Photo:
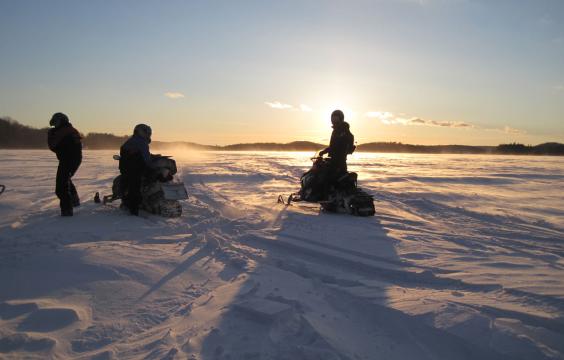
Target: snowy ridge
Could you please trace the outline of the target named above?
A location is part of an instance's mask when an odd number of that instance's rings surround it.
[[[294,192],[311,154],[289,153],[176,153],[181,177],[186,184],[191,198],[183,204],[183,218],[165,219],[146,214],[138,219],[127,215],[114,206],[100,206],[90,200],[95,191],[108,192],[117,170],[109,152],[88,152],[75,180],[83,203],[72,220],[58,217],[57,202],[52,193],[55,164],[50,153],[41,151],[0,151],[0,182],[8,187],[0,201],[0,358],[162,359],[564,359],[564,159],[450,155],[384,155],[356,154],[351,160],[351,169],[359,172],[361,185],[375,196],[377,213],[372,219],[320,213],[317,206],[310,204],[287,206],[276,204],[277,194]]]

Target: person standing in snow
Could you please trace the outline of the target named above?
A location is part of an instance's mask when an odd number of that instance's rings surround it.
[[[73,216],[73,207],[79,206],[80,202],[76,188],[72,181],[72,178],[78,169],[82,161],[82,149],[81,136],[77,130],[70,124],[68,116],[60,112],[54,114],[49,123],[51,127],[48,132],[48,137],[47,141],[50,150],[56,153],[59,163],[56,178],[56,187],[55,192],[60,201],[61,216]]]
[[[151,141],[152,129],[147,125],[143,124],[139,124],[135,126],[133,134],[120,148],[120,157],[119,166],[121,177],[122,206],[128,208],[131,214],[137,216],[139,215],[139,207],[142,199],[141,194],[141,187],[142,177],[147,169],[151,166],[151,155],[149,149],[149,145]]]
[[[347,171],[347,164],[346,162],[348,154],[352,154],[356,148],[354,144],[354,136],[350,131],[350,125],[344,121],[344,113],[340,110],[334,110],[331,115],[331,121],[333,130],[331,135],[330,142],[328,147],[319,152],[319,157],[328,154],[330,158],[331,170],[330,168],[331,180],[336,176]]]

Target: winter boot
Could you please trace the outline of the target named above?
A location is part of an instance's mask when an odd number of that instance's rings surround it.
[[[73,211],[72,207],[70,208],[61,209],[61,216],[66,217],[72,217],[73,215]]]
[[[79,207],[80,205],[80,201],[77,195],[75,198],[73,195],[72,202],[72,206],[75,207]]]
[[[74,185],[74,184],[71,183],[70,188],[70,192],[71,202],[73,207],[76,207],[80,206],[80,200],[76,189]]]

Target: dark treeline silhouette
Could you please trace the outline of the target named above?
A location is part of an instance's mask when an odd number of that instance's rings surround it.
[[[23,125],[8,117],[6,118],[0,118],[0,148],[47,148],[47,144],[46,141],[48,128],[38,129]]]
[[[0,148],[25,149],[47,149],[47,136],[48,128],[44,128],[38,129],[23,125],[10,118],[0,118]],[[85,136],[82,133],[84,148],[93,149],[116,149],[120,147],[123,142],[127,139],[127,136],[117,136],[112,134],[98,133],[90,133]]]
[[[168,142],[154,141],[150,144],[152,149],[158,149],[159,151],[174,150],[182,149],[191,150],[202,150],[206,151],[217,150],[221,150],[221,147],[217,146],[207,145],[203,145],[191,142],[183,142],[179,141],[175,142]]]
[[[408,153],[447,154],[497,154],[520,155],[564,155],[564,144],[551,142],[534,146],[515,143],[490,146],[442,145],[418,145],[404,144],[400,142],[374,142],[358,145],[356,151],[363,152]],[[313,152],[325,148],[324,144],[305,141],[296,141],[288,143],[245,143],[222,146],[212,145],[203,145],[191,142],[164,142],[154,141],[150,146],[156,150],[163,151],[176,149],[197,150],[250,151],[304,151]],[[38,129],[23,125],[10,118],[0,118],[0,148],[9,149],[46,149],[47,128]],[[86,149],[104,149],[117,150],[129,136],[118,136],[107,133],[89,133],[83,136],[83,144]]]
[[[501,154],[524,155],[564,155],[564,144],[553,142],[547,142],[549,143],[540,144],[535,146],[520,144],[518,143],[502,144],[497,147],[495,152]]]
[[[443,153],[460,154],[489,154],[494,153],[496,147],[490,146],[478,146],[456,145],[420,145],[404,144],[400,142],[375,142],[358,145],[357,147],[357,151],[366,152],[413,153],[422,153],[439,154]]]
[[[84,146],[89,149],[117,149],[127,140],[128,136],[117,136],[112,134],[106,133],[88,133],[83,139]]]

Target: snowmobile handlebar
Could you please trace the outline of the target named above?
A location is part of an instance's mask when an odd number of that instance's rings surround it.
[[[310,158],[311,161],[315,161],[323,158],[323,155],[320,155],[320,151],[318,151],[314,153],[314,156]]]
[[[330,157],[328,156],[320,155],[320,151],[319,151],[315,153],[313,157],[310,158],[310,160],[316,162],[314,161],[325,159],[329,159]]]

